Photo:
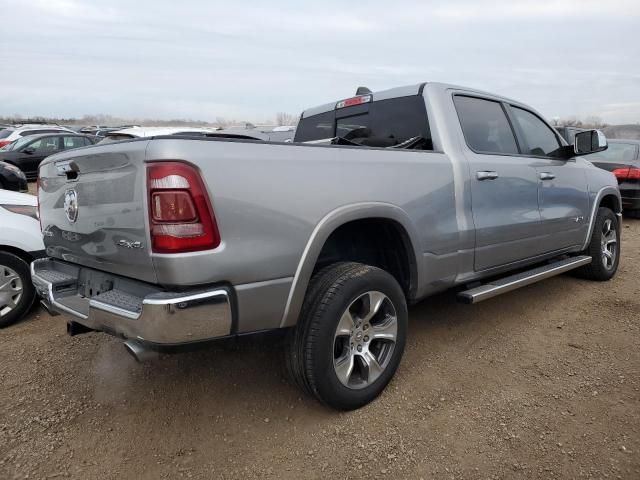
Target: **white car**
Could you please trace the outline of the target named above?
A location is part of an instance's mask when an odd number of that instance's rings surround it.
[[[0,130],[0,147],[3,147],[24,136],[25,136],[43,133],[55,133],[60,131],[77,133],[68,128],[55,125],[41,124],[43,125],[35,124],[28,124],[14,127],[7,127]]]
[[[110,143],[116,141],[147,137],[169,135],[202,136],[215,133],[217,129],[213,128],[189,127],[132,127],[114,131],[108,132],[105,137],[100,143]]]
[[[37,196],[0,189],[0,329],[18,321],[32,306],[36,297],[35,290],[31,282],[29,266],[31,261],[44,255],[45,250],[38,218]]]

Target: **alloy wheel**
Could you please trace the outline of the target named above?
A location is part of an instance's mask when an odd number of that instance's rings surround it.
[[[607,270],[610,270],[614,267],[617,253],[617,232],[612,220],[608,218],[603,224],[601,240],[602,263]]]
[[[357,389],[365,388],[375,382],[385,370],[391,360],[397,339],[398,331],[398,321],[395,307],[389,298],[381,292],[370,291],[361,295],[353,301],[342,315],[335,332],[334,339],[333,363],[335,372],[340,382],[348,388]]]

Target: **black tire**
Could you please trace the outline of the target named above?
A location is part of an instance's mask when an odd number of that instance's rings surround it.
[[[311,279],[298,324],[292,333],[287,346],[287,364],[289,372],[299,386],[325,404],[335,409],[350,410],[361,407],[372,401],[381,393],[393,376],[400,362],[405,347],[407,331],[407,307],[403,291],[392,275],[378,268],[353,262],[343,262],[328,266],[315,274]],[[345,340],[341,336],[337,341],[336,330],[343,315],[362,298],[368,298],[370,292],[382,294],[384,304],[377,315],[385,314],[384,319],[394,318],[395,338],[393,342],[376,344],[374,352],[373,334],[369,345],[365,343],[365,353],[351,353],[353,358],[361,358],[370,351],[379,356],[377,360],[383,359],[383,368],[370,383],[364,380],[352,387],[346,385],[339,379],[334,366],[337,342]],[[360,332],[368,327],[374,332],[377,327],[375,317],[367,325],[355,314]],[[360,373],[362,362],[356,360],[352,369],[353,375]],[[383,312],[383,308],[394,313],[393,315]],[[369,374],[364,370],[363,378]],[[348,344],[345,351],[349,354]]]
[[[608,208],[601,206],[598,210],[594,228],[590,242],[584,254],[592,257],[592,262],[577,270],[576,273],[583,278],[598,281],[608,281],[615,275],[619,264],[620,256],[620,224],[618,218],[615,213]],[[603,238],[605,235],[603,231],[607,222],[611,222],[611,225],[615,232],[616,238],[614,258],[609,262],[603,253]]]
[[[2,311],[8,308],[6,297],[2,297],[2,291],[0,290],[0,328],[6,327],[20,320],[25,313],[31,308],[35,300],[36,293],[32,283],[28,263],[19,257],[11,253],[5,252],[0,252],[0,288],[8,282],[2,280],[6,277],[9,268],[18,275],[22,288],[22,294],[14,307],[6,313],[2,315]],[[17,285],[16,280],[12,280],[7,285]]]

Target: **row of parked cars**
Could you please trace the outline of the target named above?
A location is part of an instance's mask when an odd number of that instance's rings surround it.
[[[256,127],[250,124],[240,127],[232,127],[224,129],[192,127],[154,127],[130,126],[110,127],[98,126],[84,127],[77,130],[63,126],[43,124],[29,124],[25,125],[10,125],[0,126],[0,188],[22,192],[27,190],[27,180],[36,179],[39,165],[47,156],[67,150],[88,146],[101,142],[106,143],[136,138],[169,135],[234,138],[248,140],[277,141],[283,142],[292,140],[295,128],[291,126],[277,127]]]

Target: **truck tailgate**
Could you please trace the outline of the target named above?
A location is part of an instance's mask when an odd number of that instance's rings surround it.
[[[45,247],[49,256],[92,268],[150,282],[156,281],[151,255],[147,223],[145,189],[146,177],[144,159],[148,141],[142,140],[89,147],[55,155],[46,159],[40,167],[39,204]]]

